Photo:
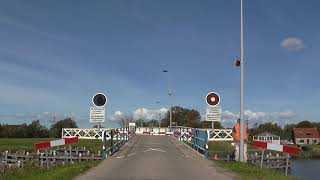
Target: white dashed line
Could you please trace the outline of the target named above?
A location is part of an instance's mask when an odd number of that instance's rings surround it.
[[[136,154],[137,153],[134,153],[127,155],[127,157],[131,156]]]
[[[115,157],[119,159],[126,157],[124,156],[118,156],[120,157]]]

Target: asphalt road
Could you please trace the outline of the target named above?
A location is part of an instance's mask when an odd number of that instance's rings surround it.
[[[206,159],[192,149],[172,137],[164,136],[153,136],[144,135],[140,136],[137,136],[130,141],[125,145],[116,153],[105,160],[100,164],[86,173],[76,178],[78,180],[100,180],[104,179],[109,180],[191,180],[238,179],[236,175],[221,168],[216,166],[214,162]]]

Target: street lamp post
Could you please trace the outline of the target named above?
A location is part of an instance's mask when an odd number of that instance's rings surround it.
[[[240,14],[240,136],[239,155],[239,161],[241,162],[245,162],[244,155],[244,61],[243,56],[244,58],[243,37],[243,0],[240,0],[240,9],[241,7]]]
[[[158,113],[159,117],[158,121],[159,129],[159,133],[160,131],[160,125],[161,117],[161,113],[159,111],[159,115]],[[154,103],[158,104],[161,102],[157,101]]]
[[[170,81],[170,79],[168,80],[169,82],[168,81],[169,87],[169,91],[168,92],[170,99],[170,107],[169,109],[170,113],[169,111],[170,115],[169,113],[170,119],[169,127],[171,132],[172,124],[172,108],[171,99],[172,93],[172,89]],[[168,73],[168,70],[164,70],[161,72]]]

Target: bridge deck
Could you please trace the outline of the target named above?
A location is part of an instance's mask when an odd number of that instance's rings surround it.
[[[136,136],[119,150],[117,153],[105,160],[98,166],[90,170],[85,174],[76,178],[79,180],[95,179],[122,180],[145,180],[149,179],[156,180],[164,180],[168,179],[177,180],[193,180],[197,179],[201,180],[224,179],[238,179],[235,175],[220,168],[215,166],[214,162],[205,159],[199,154],[181,142],[171,137],[165,136]]]

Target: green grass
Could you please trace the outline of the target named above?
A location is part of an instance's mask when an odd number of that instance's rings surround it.
[[[227,157],[227,155],[232,153],[234,149],[233,145],[232,147],[230,141],[209,141],[208,144],[208,148],[209,156],[214,156],[216,153],[218,156],[219,157]]]
[[[78,163],[71,165],[67,165],[54,167],[49,169],[43,168],[42,169],[37,167],[31,166],[27,166],[17,172],[17,171],[12,172],[8,172],[5,174],[0,175],[0,179],[3,180],[21,180],[19,179],[28,180],[58,180],[56,179],[63,180],[68,180],[72,179],[78,175],[93,167],[97,166],[99,162],[95,161],[96,162],[86,162]]]
[[[47,138],[0,138],[0,152],[2,152],[8,150],[12,152],[20,151],[20,152],[24,150],[27,152],[36,152],[35,145],[37,143],[50,140],[54,140],[53,139]],[[86,147],[86,150],[88,150],[92,153],[98,153],[98,151],[102,151],[102,144],[101,140],[96,139],[92,140],[81,139],[79,140],[79,144],[72,145],[72,147]]]
[[[222,162],[218,162],[218,164],[222,167],[230,170],[236,173],[240,176],[241,179],[248,180],[254,180],[258,179],[269,180],[294,180],[295,178],[291,176],[285,176],[285,175],[283,171],[279,171],[268,169],[261,169],[255,165],[251,164],[235,162],[226,163]]]

